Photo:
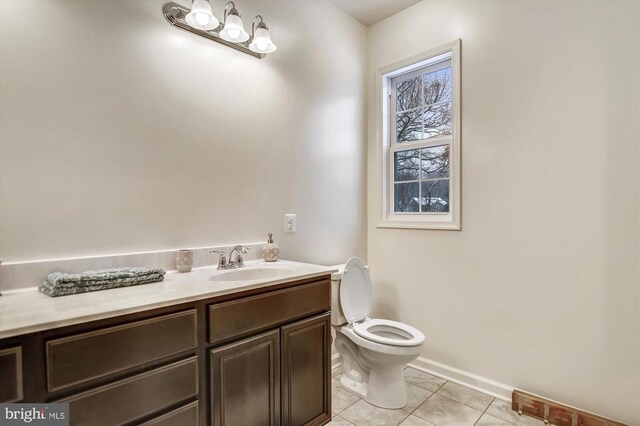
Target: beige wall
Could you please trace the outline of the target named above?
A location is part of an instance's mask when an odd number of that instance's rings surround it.
[[[369,29],[369,65],[365,80],[366,29],[326,1],[243,1],[239,5],[247,21],[256,13],[264,14],[280,50],[261,61],[169,27],[160,13],[164,0],[126,1],[15,1],[0,1],[0,257],[13,261],[201,246],[258,240],[273,230],[286,258],[332,264],[367,251],[374,278],[378,313],[416,325],[428,336],[424,357],[639,425],[639,196],[639,11],[637,2],[423,2]],[[463,137],[462,232],[379,229],[365,215],[364,83],[372,106],[373,70],[457,38],[462,38]],[[381,201],[374,139],[369,139],[368,216],[375,219]],[[298,213],[298,234],[282,235],[283,213]],[[211,0],[218,15],[225,2]]]
[[[398,318],[421,329],[427,337],[424,357],[470,372],[635,424],[640,424],[639,307],[639,17],[638,2],[425,1],[369,28],[369,135],[373,135],[373,74],[376,69],[460,37],[462,43],[462,232],[379,229],[375,227],[381,201],[379,183],[380,164],[376,154],[377,139],[369,137],[368,258],[373,273],[378,314]]]
[[[287,259],[331,264],[365,252],[365,82],[366,28],[327,1],[288,2],[243,0],[238,5],[248,27],[257,13],[263,14],[280,49],[262,61],[171,27],[160,12],[166,0],[17,1],[0,1],[0,257],[12,261],[93,255],[262,241],[271,230]],[[298,234],[283,235],[284,213],[298,214]],[[212,0],[213,10],[219,17],[226,1]],[[328,21],[332,29],[318,37],[317,30]]]

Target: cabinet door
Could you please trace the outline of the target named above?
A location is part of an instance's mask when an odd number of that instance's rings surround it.
[[[0,403],[9,403],[23,400],[23,387],[22,364],[22,346],[10,348],[0,350],[0,384]]]
[[[330,347],[331,343],[330,328],[330,312],[308,319],[304,320],[282,327],[281,331],[282,335],[282,426],[310,425],[323,424],[331,418],[331,408]]]
[[[211,375],[212,421],[213,426],[250,426],[275,426],[280,424],[280,338],[279,329],[217,348],[210,350]]]

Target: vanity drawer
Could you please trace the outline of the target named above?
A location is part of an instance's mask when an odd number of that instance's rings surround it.
[[[142,424],[141,426],[193,426],[199,424],[198,400],[162,415]]]
[[[69,403],[70,421],[72,425],[119,425],[130,422],[161,410],[172,405],[196,396],[198,392],[198,376],[197,357],[193,357],[159,368],[58,401]]]
[[[46,347],[47,389],[52,392],[114,373],[123,371],[165,357],[196,348],[197,344],[196,309],[162,316],[58,339],[47,341]]]
[[[330,279],[324,279],[319,281],[253,296],[209,306],[209,343],[216,343],[222,342],[232,338],[246,335],[306,316],[325,311],[330,310]]]
[[[0,350],[0,384],[0,403],[7,403],[21,401],[23,397],[22,355],[22,348],[19,346]]]

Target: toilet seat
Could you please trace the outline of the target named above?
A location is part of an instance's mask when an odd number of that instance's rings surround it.
[[[361,349],[365,349],[375,353],[397,356],[402,356],[413,355],[418,356],[422,351],[423,343],[415,346],[398,346],[379,343],[362,337],[356,333],[352,327],[348,325],[344,325],[335,330],[346,337]]]
[[[421,345],[425,339],[424,335],[418,330],[406,324],[394,321],[382,319],[371,319],[370,315],[373,303],[372,285],[369,275],[369,269],[359,257],[351,257],[345,265],[340,286],[340,305],[349,324],[357,336],[368,341],[384,345],[403,347],[412,347]]]
[[[370,341],[386,345],[408,347],[421,345],[425,340],[425,336],[418,330],[406,324],[395,321],[383,319],[370,319],[353,326],[353,331],[361,337]]]

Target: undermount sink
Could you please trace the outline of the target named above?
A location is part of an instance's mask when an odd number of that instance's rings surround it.
[[[216,281],[236,281],[255,280],[275,278],[285,276],[291,272],[291,268],[273,267],[268,268],[264,267],[260,267],[256,268],[238,269],[223,271],[211,277],[211,280]]]

